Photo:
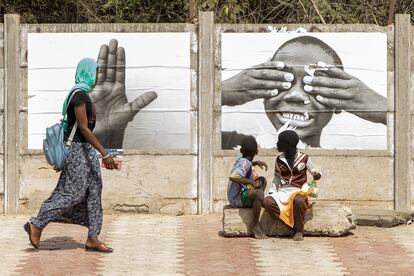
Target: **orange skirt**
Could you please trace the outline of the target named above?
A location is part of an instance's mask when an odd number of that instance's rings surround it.
[[[300,195],[304,197],[307,207],[309,210],[312,206],[309,202],[308,198],[308,194],[305,192],[299,191],[297,192],[293,192],[289,197],[287,202],[282,204],[285,206],[280,210],[280,219],[286,224],[291,227],[295,226],[294,225],[294,216],[293,211],[294,213],[293,202],[296,195]]]

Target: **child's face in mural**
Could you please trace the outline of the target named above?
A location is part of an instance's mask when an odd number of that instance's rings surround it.
[[[281,49],[279,49],[272,60],[283,61],[286,65],[284,71],[292,73],[294,76],[290,89],[283,91],[273,98],[265,99],[264,102],[266,114],[275,128],[279,129],[290,119],[290,125],[296,126],[296,131],[301,138],[316,136],[320,135],[322,130],[329,122],[333,114],[333,110],[328,108],[317,101],[314,96],[305,91],[304,77],[310,74],[305,70],[305,66],[321,62],[328,64],[335,64],[334,59],[320,47],[314,44],[309,44],[305,45],[300,43],[295,42],[285,46]],[[319,71],[318,74],[323,74],[323,71]]]

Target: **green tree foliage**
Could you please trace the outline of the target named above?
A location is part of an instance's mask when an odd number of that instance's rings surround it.
[[[331,24],[368,23],[382,25],[387,25],[390,0],[257,0],[0,0],[0,13],[16,13],[21,15],[21,22],[26,23],[122,23],[128,22],[132,23],[136,22],[143,23],[159,22],[166,23],[180,23],[196,21],[191,15],[190,11],[214,11],[218,23],[324,23]],[[396,0],[395,12],[412,14],[412,18],[414,22],[414,0]]]
[[[141,22],[147,23],[151,22],[155,23],[162,22],[175,23],[186,22],[187,18],[187,8],[184,1],[141,0],[126,0],[122,1],[116,0],[97,0],[95,4],[96,6],[96,14],[103,22],[114,23]]]

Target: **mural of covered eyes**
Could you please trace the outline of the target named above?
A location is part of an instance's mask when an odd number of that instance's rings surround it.
[[[221,40],[222,82],[221,88],[222,106],[222,149],[232,148],[245,135],[252,135],[258,138],[260,148],[274,148],[278,130],[282,128],[287,120],[291,121],[305,147],[332,149],[387,149],[387,33],[319,33],[254,33],[222,33]],[[367,49],[361,45],[379,45],[374,49]],[[285,79],[288,72],[293,78]]]
[[[314,76],[315,71],[320,70],[328,70],[328,65],[326,63],[322,62],[318,62],[317,64],[312,64],[306,65],[305,64],[304,69],[309,75],[310,76]]]

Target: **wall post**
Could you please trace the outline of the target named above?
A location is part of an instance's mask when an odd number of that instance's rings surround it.
[[[20,19],[19,15],[11,14],[6,14],[4,17],[4,48],[5,72],[4,76],[5,80],[4,99],[4,129],[3,133],[4,149],[4,172],[5,194],[5,214],[16,214],[18,210],[19,186],[19,110],[19,97],[20,93],[19,84],[19,59],[20,23]]]
[[[394,129],[395,149],[394,155],[395,159],[394,176],[394,209],[399,210],[406,211],[411,209],[410,161],[411,153],[411,117],[410,106],[411,102],[410,79],[410,37],[411,27],[409,14],[397,14],[395,20],[395,70],[395,125]]]
[[[213,154],[213,108],[214,86],[214,12],[199,12],[199,45],[198,68],[199,79],[198,86],[198,101],[199,105],[198,124],[199,135],[198,146],[198,214],[204,214],[212,212],[213,204],[212,188],[213,182],[213,168],[212,164]]]

